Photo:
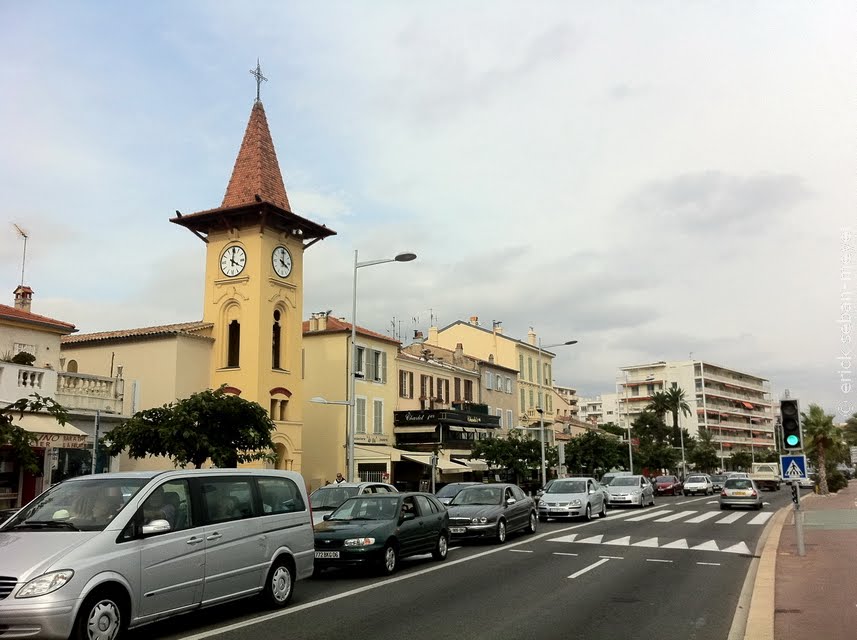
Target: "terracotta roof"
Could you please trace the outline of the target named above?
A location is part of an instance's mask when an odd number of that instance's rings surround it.
[[[260,101],[256,101],[253,106],[246,130],[221,207],[239,206],[256,202],[256,196],[287,211],[291,211],[263,106]]]
[[[324,333],[351,332],[352,324],[328,315],[326,329],[322,330],[312,331],[309,330],[310,322],[305,320],[302,325],[302,331],[304,335],[308,335]],[[400,345],[400,341],[385,335],[364,328],[357,325],[356,330],[357,334],[385,341],[393,344]]]
[[[65,345],[92,342],[100,342],[147,337],[163,336],[183,334],[192,334],[204,329],[212,328],[214,324],[197,321],[131,329],[81,334],[61,338],[61,344]]]
[[[73,324],[68,323],[44,316],[36,314],[13,307],[0,304],[0,319],[37,324],[60,330],[67,333],[71,333],[77,330]]]

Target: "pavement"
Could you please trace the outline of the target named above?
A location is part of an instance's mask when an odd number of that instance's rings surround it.
[[[808,640],[819,638],[835,640],[857,638],[857,519],[857,480],[837,493],[825,496],[801,492],[805,555],[801,557],[798,553],[792,504],[779,510],[768,526],[756,571],[743,636],[744,640]]]

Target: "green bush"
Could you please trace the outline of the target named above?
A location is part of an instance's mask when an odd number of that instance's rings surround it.
[[[848,485],[848,481],[843,474],[843,473],[836,469],[831,472],[828,472],[827,477],[828,488],[830,492],[836,492],[844,488]]]
[[[29,353],[24,351],[21,351],[13,356],[11,360],[14,363],[28,366],[32,366],[36,359],[35,355]]]

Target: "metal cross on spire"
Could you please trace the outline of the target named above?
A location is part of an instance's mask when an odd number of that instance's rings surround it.
[[[257,67],[253,70],[249,70],[252,76],[253,74],[256,79],[257,87],[257,92],[256,101],[259,102],[260,100],[260,87],[262,82],[269,80],[263,76],[261,71],[259,59],[257,57]]]

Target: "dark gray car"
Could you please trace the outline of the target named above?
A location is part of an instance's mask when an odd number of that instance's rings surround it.
[[[535,533],[538,519],[534,500],[529,497],[516,485],[504,483],[468,487],[459,492],[447,506],[449,513],[450,534],[454,538],[488,538],[500,543],[505,542],[507,535],[520,530]]]

